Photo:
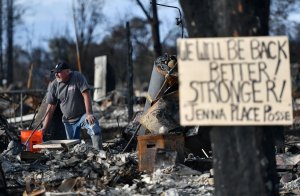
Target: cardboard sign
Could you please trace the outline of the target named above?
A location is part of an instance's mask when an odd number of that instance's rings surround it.
[[[177,39],[179,75],[180,109],[180,122],[182,126],[193,125],[289,125],[293,122],[292,108],[291,85],[288,38],[284,36],[278,36],[274,37],[250,37],[206,38]]]

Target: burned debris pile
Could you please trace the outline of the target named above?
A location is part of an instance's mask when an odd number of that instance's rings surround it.
[[[39,191],[42,193],[58,193],[88,195],[124,195],[143,194],[145,195],[166,193],[212,195],[213,190],[211,174],[202,174],[201,172],[193,170],[183,165],[170,166],[162,169],[157,169],[153,174],[138,172],[137,154],[135,152],[131,153],[124,153],[112,154],[107,151],[98,151],[83,143],[74,146],[68,151],[62,150],[58,151],[44,150],[40,152],[41,156],[35,160],[27,161],[22,160],[22,155],[14,155],[10,152],[1,157],[2,166],[6,180],[8,190],[12,192],[17,190],[24,191],[29,195]]]
[[[166,55],[157,59],[154,66],[154,72],[161,77],[162,83],[157,86],[157,91],[152,91],[152,97],[148,96],[145,105],[145,98],[135,98],[133,109],[135,114],[132,120],[128,120],[128,110],[124,93],[116,90],[109,93],[101,101],[93,103],[93,111],[103,130],[103,150],[98,151],[92,148],[88,139],[83,133],[80,144],[66,145],[62,143],[59,149],[47,147],[42,147],[34,152],[27,151],[21,143],[20,138],[20,132],[31,124],[31,129],[37,125],[41,118],[40,114],[45,107],[42,103],[37,113],[35,122],[19,123],[21,122],[8,123],[4,116],[1,120],[1,130],[6,141],[1,156],[1,164],[6,182],[7,191],[12,194],[43,195],[67,194],[74,195],[166,195],[180,194],[213,195],[213,177],[211,157],[209,150],[204,148],[197,154],[193,154],[194,149],[186,150],[185,141],[197,143],[201,137],[193,141],[188,139],[200,134],[199,127],[179,127],[178,102],[178,85],[177,62],[175,56]],[[47,134],[54,133],[50,131],[45,134],[43,145],[47,146],[49,138]],[[203,168],[203,157],[209,160]],[[191,166],[186,167],[185,162]],[[64,141],[62,140],[53,140],[49,141]],[[53,128],[58,129],[59,125]],[[205,157],[203,152],[207,152]],[[37,147],[42,145],[36,144]]]
[[[101,190],[105,190],[109,186],[113,186],[118,182],[129,183],[137,176],[136,167],[137,164],[133,156],[128,154],[110,154],[103,151],[97,151],[86,144],[82,143],[75,146],[68,151],[63,150],[59,151],[42,150],[40,153],[40,157],[33,161],[26,161],[22,160],[22,153],[16,156],[12,154],[2,157],[2,167],[5,175],[8,188],[22,188],[26,187],[26,191],[31,192],[34,188],[28,190],[28,185],[35,186],[35,189],[45,189],[45,191],[51,191],[56,192],[57,188],[61,192],[74,191],[74,186],[79,192],[88,193],[92,193],[99,194]],[[72,187],[66,187],[62,189],[66,180],[70,181],[74,180]]]

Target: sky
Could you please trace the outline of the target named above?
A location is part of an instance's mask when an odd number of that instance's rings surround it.
[[[47,48],[47,40],[52,37],[62,35],[64,35],[67,28],[68,27],[70,35],[75,41],[75,37],[72,14],[72,0],[16,0],[17,4],[26,7],[26,12],[22,17],[23,23],[16,28],[15,40],[23,46],[32,47],[39,45]],[[103,9],[106,20],[106,25],[112,25],[125,19],[129,19],[130,15],[137,15],[145,17],[139,6],[137,5],[135,0],[106,0]],[[161,21],[164,23],[172,22],[175,26],[175,18],[179,16],[178,10],[159,6],[158,9],[158,15],[162,18],[168,18]],[[157,3],[175,6],[179,6],[178,0],[157,0]],[[108,33],[108,29],[102,28],[96,33],[100,35],[104,35]],[[141,0],[146,8],[150,4],[150,0]],[[161,25],[160,29],[162,34],[167,31],[165,25]]]
[[[70,37],[75,40],[75,36],[72,15],[72,0],[15,0],[16,3],[26,8],[26,12],[22,17],[23,23],[16,28],[15,40],[26,49],[38,46],[48,47],[47,40],[50,38],[57,36],[64,35],[68,26]],[[103,10],[106,18],[106,22],[103,26],[99,28],[97,34],[100,38],[109,33],[109,29],[108,27],[120,21],[129,20],[134,14],[145,18],[145,15],[137,4],[135,0],[104,0],[104,5]],[[164,36],[170,29],[170,24],[175,26],[176,17],[179,17],[179,13],[177,9],[169,8],[158,6],[158,14],[161,21],[160,30],[162,41]],[[173,6],[180,7],[178,0],[157,0],[157,3]],[[300,21],[300,14],[296,12],[291,15],[290,20]],[[141,0],[145,7],[148,8],[151,0]]]

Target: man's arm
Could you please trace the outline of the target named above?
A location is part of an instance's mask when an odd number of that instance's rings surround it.
[[[86,90],[82,92],[82,93],[84,100],[85,107],[86,111],[86,120],[87,120],[89,124],[93,124],[95,122],[95,118],[94,118],[92,110],[91,97],[89,91],[90,90]]]
[[[49,123],[52,119],[53,115],[57,105],[55,104],[48,104],[46,112],[44,117],[42,130],[44,135],[45,130],[48,128],[49,124]]]

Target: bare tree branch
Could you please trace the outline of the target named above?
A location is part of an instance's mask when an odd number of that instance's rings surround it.
[[[141,0],[136,0],[138,4],[141,8],[144,13],[149,21],[152,21],[152,18],[151,17],[146,10],[140,1]]]

